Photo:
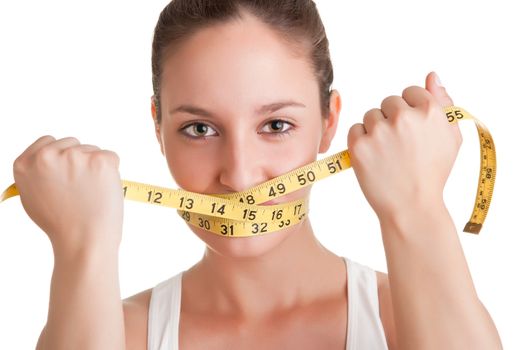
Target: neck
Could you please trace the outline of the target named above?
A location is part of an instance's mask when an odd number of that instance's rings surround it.
[[[203,259],[184,274],[184,291],[193,290],[188,299],[199,300],[199,304],[191,301],[189,306],[200,312],[234,313],[243,317],[256,317],[279,311],[320,301],[345,292],[346,284],[346,277],[344,261],[321,245],[314,235],[309,218],[291,228],[295,232],[289,232],[287,237],[278,245],[265,254],[255,257],[236,258],[219,254],[207,247]]]

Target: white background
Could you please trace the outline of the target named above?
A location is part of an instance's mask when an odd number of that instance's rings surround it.
[[[527,117],[524,107],[527,57],[525,49],[527,26],[520,2],[418,1],[368,1],[358,2],[319,0],[318,5],[328,34],[335,72],[334,86],[344,97],[339,131],[328,155],[345,149],[348,129],[354,123],[360,122],[367,109],[379,106],[385,96],[401,93],[408,85],[423,85],[425,76],[431,70],[437,71],[456,104],[465,108],[486,124],[495,139],[498,160],[497,179],[493,200],[487,219],[479,236],[461,232],[473,208],[479,164],[479,148],[475,125],[471,122],[461,122],[464,142],[445,190],[445,199],[456,224],[479,295],[494,319],[506,349],[526,349],[526,304],[527,287],[525,279],[527,231],[525,221],[527,192],[521,169],[525,162]],[[0,9],[0,191],[12,183],[12,161],[39,136],[50,134],[56,137],[75,136],[81,141],[116,151],[121,159],[120,171],[122,178],[170,187],[174,185],[157,144],[150,116],[151,75],[150,66],[151,40],[157,17],[167,1],[58,1],[1,1]],[[51,247],[47,238],[25,213],[18,197],[0,204],[0,349],[32,349],[46,319],[50,277],[53,264]],[[122,296],[126,297],[148,288],[190,266],[201,257],[203,246],[173,210],[127,201],[125,205],[125,227],[120,253],[120,275]],[[350,170],[313,186],[311,217],[319,240],[333,251],[379,270],[387,271],[377,218],[361,192],[353,172]]]

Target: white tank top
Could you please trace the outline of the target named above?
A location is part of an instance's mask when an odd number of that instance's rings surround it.
[[[388,350],[383,327],[379,315],[379,306],[376,275],[375,271],[368,267],[352,261],[347,258],[342,258],[346,261],[347,275],[347,295],[348,305],[347,312],[348,318],[347,327],[346,350]],[[180,273],[156,285],[152,290],[148,318],[148,350],[178,350],[180,309],[181,309],[181,291],[182,271]]]

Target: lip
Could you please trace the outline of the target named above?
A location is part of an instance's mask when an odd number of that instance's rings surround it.
[[[291,199],[289,195],[284,195],[286,196],[282,196],[278,199],[274,199],[258,204],[260,206],[265,206],[278,205],[286,203],[291,200],[295,200],[293,199]]]
[[[258,204],[261,206],[267,206],[279,204],[276,200],[272,200],[262,203]]]

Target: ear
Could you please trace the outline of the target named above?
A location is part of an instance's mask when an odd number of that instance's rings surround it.
[[[327,152],[330,146],[336,132],[340,113],[341,109],[341,99],[340,95],[338,91],[333,89],[330,94],[329,109],[329,114],[323,118],[323,128],[321,141],[319,147],[319,153],[323,153]]]
[[[157,110],[155,102],[155,96],[151,96],[151,115],[154,123],[155,129],[156,137],[160,146],[161,153],[162,153],[164,157],[164,151],[162,139],[161,137],[160,126],[157,120]]]

